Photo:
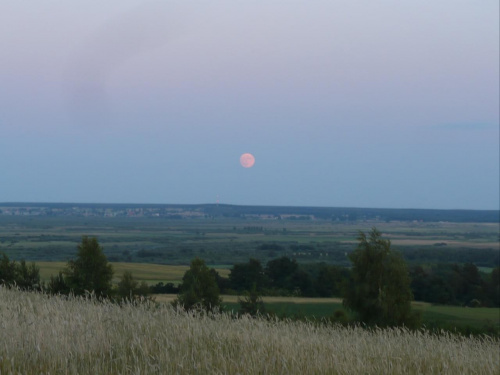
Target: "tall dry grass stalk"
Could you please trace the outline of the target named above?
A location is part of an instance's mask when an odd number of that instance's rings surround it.
[[[119,305],[89,299],[50,297],[42,294],[21,292],[0,287],[0,374],[169,374],[433,374],[498,374],[500,359],[498,340],[456,337],[448,334],[438,336],[423,332],[410,332],[404,329],[384,329],[370,331],[359,328],[325,327],[299,322],[272,321],[248,318],[234,319],[227,315],[205,316],[177,311],[167,305]]]

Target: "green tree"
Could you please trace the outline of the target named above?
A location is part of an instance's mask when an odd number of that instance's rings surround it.
[[[318,275],[315,281],[315,289],[317,293],[320,297],[325,297],[340,296],[343,282],[349,274],[349,271],[344,267],[337,266],[333,265],[321,264],[319,270]]]
[[[15,281],[16,277],[16,265],[14,261],[11,262],[8,257],[5,253],[2,253],[2,257],[0,260],[0,284],[12,285]]]
[[[119,297],[124,298],[131,298],[135,295],[138,288],[139,284],[134,278],[131,271],[125,271],[123,274],[121,279],[118,284],[118,288],[117,293]]]
[[[473,263],[466,263],[461,267],[456,264],[452,266],[453,274],[451,278],[451,282],[454,288],[454,291],[458,301],[464,305],[468,305],[470,301],[475,300],[483,301],[485,297],[484,290],[484,285],[485,286],[478,269]]]
[[[23,289],[28,289],[32,290],[41,288],[40,271],[39,267],[33,262],[28,265],[23,258],[16,267],[16,282],[19,287]]]
[[[55,276],[51,276],[49,281],[47,287],[48,292],[52,294],[69,294],[70,292],[70,287],[67,285],[65,276],[63,271],[59,271],[59,273]]]
[[[0,260],[0,283],[9,286],[17,285],[16,286],[22,289],[33,290],[42,288],[40,277],[39,267],[34,262],[29,265],[23,259],[18,263],[15,261],[10,261],[6,254],[2,253],[2,256]]]
[[[412,293],[410,287],[410,279],[406,264],[400,256],[391,249],[391,241],[382,239],[381,233],[374,227],[368,236],[361,231],[358,237],[359,243],[356,250],[349,254],[352,265],[351,277],[344,290],[344,306],[357,314],[360,320],[368,324],[381,326],[406,325],[412,326],[417,324],[415,316],[411,314],[411,307]]]
[[[250,258],[248,263],[244,263],[234,264],[230,272],[229,276],[229,280],[231,288],[240,292],[245,291],[251,290],[254,284],[257,290],[261,291],[265,284],[265,279],[264,270],[261,263],[258,259]]]
[[[489,282],[487,284],[486,288],[486,292],[488,295],[490,299],[492,306],[499,307],[500,307],[500,267],[497,267],[493,269],[491,273]]]
[[[206,311],[219,311],[221,303],[220,294],[214,274],[206,265],[202,259],[196,258],[191,261],[190,269],[186,271],[183,277],[179,295],[174,303],[179,305],[187,310],[200,308]]]
[[[298,265],[295,259],[291,259],[285,256],[269,261],[266,266],[265,272],[269,278],[271,283],[272,287],[282,289],[286,289],[290,290],[293,289],[292,276],[298,269]]]
[[[265,313],[265,309],[263,301],[261,296],[257,290],[256,286],[254,283],[250,291],[244,291],[242,299],[239,296],[238,301],[240,305],[240,312],[244,314],[249,314],[255,316],[260,313],[260,314]]]
[[[148,295],[150,290],[148,285],[144,281],[140,283],[136,280],[134,278],[131,271],[125,271],[123,274],[121,279],[118,284],[118,288],[117,293],[119,298],[125,299],[129,299],[131,300],[139,296],[144,297]]]
[[[77,295],[81,295],[88,291],[93,292],[99,296],[110,296],[112,285],[113,270],[106,257],[103,252],[102,248],[95,237],[91,238],[84,236],[81,243],[78,246],[77,256],[75,260],[70,260],[65,271],[66,276],[65,281],[73,293]]]

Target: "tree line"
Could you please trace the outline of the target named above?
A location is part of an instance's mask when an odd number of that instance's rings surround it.
[[[250,258],[248,262],[236,264],[232,267],[228,278],[215,275],[218,286],[223,294],[241,294],[254,288],[262,295],[275,296],[334,297],[340,297],[353,276],[353,269],[324,263],[308,264],[300,264],[286,256],[269,261],[265,266],[257,259]],[[488,273],[482,272],[472,263],[465,263],[461,265],[454,264],[418,265],[407,267],[400,266],[400,269],[406,269],[410,282],[410,288],[415,300],[448,305],[500,307],[500,268],[496,267]],[[367,260],[365,273],[374,267]],[[176,292],[171,289],[165,293]],[[398,262],[404,262],[399,258]]]
[[[34,262],[28,265],[23,259],[18,263],[14,261],[10,261],[6,254],[2,254],[0,262],[0,283],[10,287],[16,287],[25,290],[41,291],[52,294],[64,294],[83,295],[91,293],[99,298],[132,299],[150,294],[150,287],[144,282],[140,283],[135,279],[130,271],[125,271],[115,288],[112,283],[114,273],[112,265],[108,261],[97,239],[84,236],[77,248],[76,258],[69,261],[65,269],[61,271],[55,276],[51,276],[47,284],[41,281],[39,268]]]

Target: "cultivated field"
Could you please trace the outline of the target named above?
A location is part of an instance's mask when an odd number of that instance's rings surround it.
[[[346,328],[302,323],[248,318],[234,319],[227,315],[201,316],[173,310],[169,305],[119,305],[72,298],[49,297],[41,294],[12,291],[0,287],[0,373],[44,374],[53,373],[95,374],[99,373],[148,374],[364,374],[497,374],[500,366],[499,341],[485,337],[480,339],[445,334],[438,336],[423,332],[409,332],[403,329],[391,329],[370,331],[359,328]]]
[[[184,274],[189,268],[188,266],[177,266],[153,264],[134,263],[111,262],[114,272],[114,283],[118,283],[118,282],[125,271],[130,271],[136,280],[140,281],[144,281],[150,284],[156,284],[160,282],[170,282],[177,284],[181,282]],[[67,264],[66,262],[45,262],[36,262],[36,264],[40,269],[40,273],[41,279],[47,282],[51,276],[57,275],[59,271],[63,270]],[[230,271],[229,269],[222,269],[216,268],[217,272],[222,276],[227,277]]]
[[[62,217],[12,216],[0,215],[0,252],[4,252],[12,259],[22,259],[40,261],[66,261],[73,258],[82,235],[96,236],[109,260],[113,262],[148,263],[175,265],[188,265],[193,258],[197,256],[205,260],[207,264],[230,266],[236,263],[247,262],[251,256],[264,262],[286,255],[300,262],[322,262],[347,266],[351,264],[345,255],[355,248],[359,231],[367,231],[375,225],[386,237],[391,239],[395,248],[401,251],[408,263],[462,263],[471,262],[482,267],[493,267],[498,264],[499,230],[498,223],[393,221],[371,220],[348,222],[318,219],[313,220],[267,219],[234,217],[198,218],[175,220],[156,218],[113,217],[109,218],[85,217]]]

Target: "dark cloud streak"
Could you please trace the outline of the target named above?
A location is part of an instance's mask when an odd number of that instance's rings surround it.
[[[111,19],[98,30],[92,33],[85,44],[77,47],[67,67],[65,83],[67,106],[71,122],[80,126],[97,127],[105,126],[110,119],[109,96],[107,88],[107,82],[110,78],[122,65],[136,56],[143,54],[165,45],[176,31],[184,18],[182,10],[177,8],[171,3],[167,5],[161,2],[147,2]]]

